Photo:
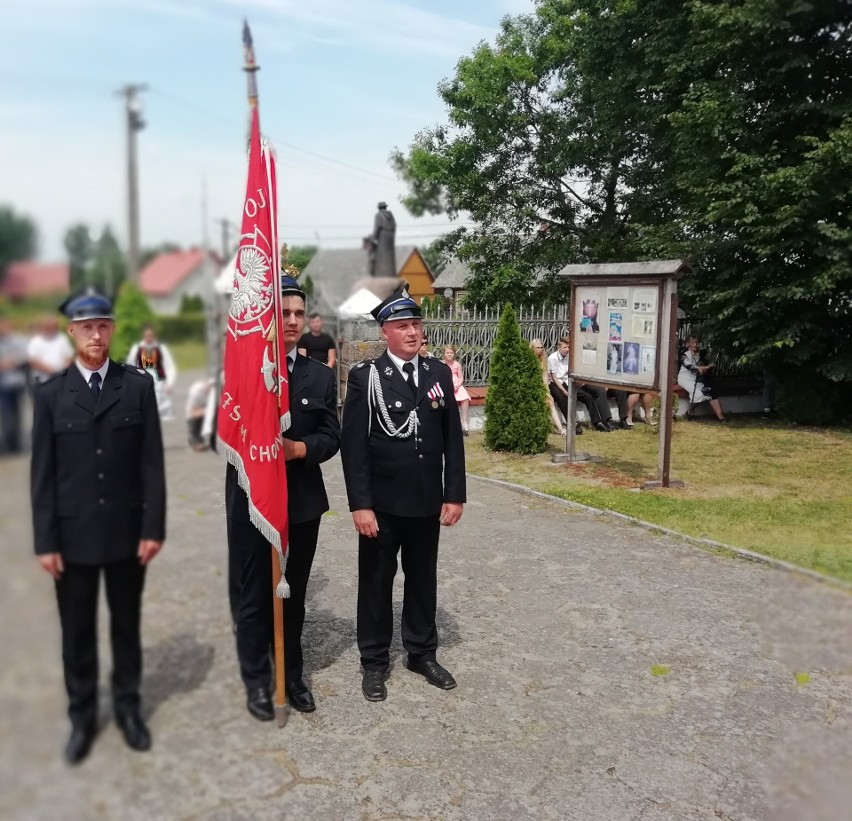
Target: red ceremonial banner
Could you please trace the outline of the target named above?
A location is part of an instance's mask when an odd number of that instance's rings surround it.
[[[283,557],[287,546],[287,486],[282,434],[289,426],[289,406],[286,365],[281,371],[280,364],[285,362],[285,352],[279,329],[281,310],[277,224],[277,201],[274,157],[269,146],[260,140],[258,110],[254,107],[252,114],[247,187],[224,354],[224,379],[218,415],[218,437],[224,454],[238,472],[240,485],[247,493],[251,521]]]

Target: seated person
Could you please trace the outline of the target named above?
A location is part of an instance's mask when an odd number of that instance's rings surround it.
[[[567,420],[568,392],[566,384],[569,372],[568,355],[570,340],[565,336],[560,339],[556,351],[548,357],[548,371],[551,395]],[[618,427],[613,424],[605,390],[585,383],[575,382],[577,400],[586,406],[592,424],[595,429],[602,432],[608,432]],[[577,431],[581,429],[578,422]]]
[[[727,422],[719,400],[713,397],[710,382],[709,371],[716,366],[712,363],[708,363],[699,350],[699,343],[697,338],[693,336],[687,340],[687,346],[681,356],[677,382],[688,394],[690,406],[687,416],[691,417],[694,405],[707,401],[714,412],[719,422]]]
[[[633,393],[629,395],[627,403],[627,427],[632,429],[634,413],[637,404],[641,402],[644,413],[644,419],[639,420],[654,427],[657,423],[652,417],[654,396],[649,393]]]
[[[566,436],[567,432],[563,425],[552,394],[548,373],[548,360],[542,340],[538,339],[534,339],[530,342],[530,346],[540,366],[544,383],[548,391],[547,401],[549,410],[556,432],[562,436]]]
[[[623,429],[632,429],[633,426],[629,411],[629,398],[630,394],[629,390],[608,389],[605,397],[614,399],[618,410],[619,418],[619,426]]]

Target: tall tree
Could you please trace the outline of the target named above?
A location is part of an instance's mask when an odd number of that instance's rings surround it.
[[[0,282],[4,276],[7,265],[11,262],[33,258],[37,251],[37,232],[35,224],[29,217],[15,213],[14,209],[9,206],[0,206]]]
[[[538,270],[552,271],[571,261],[615,261],[663,256],[691,258],[698,273],[682,284],[683,305],[703,324],[706,340],[745,360],[771,364],[773,358],[830,380],[852,380],[852,188],[849,183],[852,160],[852,18],[847,0],[743,0],[721,3],[709,0],[539,0],[533,15],[505,19],[494,45],[480,45],[438,89],[448,108],[448,122],[418,134],[406,155],[396,151],[390,161],[410,187],[406,204],[413,213],[468,212],[476,224],[449,237],[446,245],[469,261],[475,274],[470,290],[478,300],[526,296]]]

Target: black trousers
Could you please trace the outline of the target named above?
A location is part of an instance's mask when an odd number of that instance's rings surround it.
[[[97,716],[98,658],[97,653],[97,611],[99,580],[102,570],[105,578],[106,596],[110,612],[110,633],[113,663],[111,683],[115,715],[126,715],[138,711],[140,702],[139,692],[142,672],[142,656],[140,631],[142,594],[146,569],[139,562],[138,557],[134,556],[125,560],[101,566],[80,565],[66,562],[64,572],[55,584],[62,630],[62,650],[66,688],[69,699],[68,713],[73,727],[83,729],[95,728]]]
[[[273,643],[272,561],[270,544],[252,524],[238,521],[229,517],[227,521],[229,552],[229,598],[236,635],[236,644],[241,676],[247,689],[269,687],[272,675],[270,653]],[[320,521],[320,517],[307,522],[289,525],[289,553],[285,575],[291,591],[289,598],[284,599],[285,676],[288,682],[296,682],[303,677],[303,653],[301,639],[304,624],[306,590],[316,550]]]
[[[402,644],[412,659],[435,659],[438,640],[436,621],[437,591],[437,559],[440,530],[439,515],[424,517],[401,517],[375,511],[380,533],[376,538],[359,537],[359,564],[357,622],[357,636],[362,665],[365,670],[385,671],[389,665],[389,650],[393,633],[392,589],[397,567],[397,556],[401,549],[402,568],[405,576],[401,629]]]
[[[578,402],[582,402],[587,409],[592,425],[612,419],[606,395],[606,391],[595,386],[587,385],[576,388],[576,397]],[[568,396],[554,384],[550,383],[549,387],[551,395],[567,420]]]
[[[570,424],[568,421],[568,397],[564,392],[560,390],[558,386],[551,381],[548,386],[551,397],[553,398],[565,418],[567,423]]]
[[[622,421],[626,420],[628,416],[627,407],[627,401],[631,391],[623,390],[609,389],[605,392],[607,397],[611,397],[615,400],[620,420]]]
[[[577,387],[576,392],[577,401],[581,402],[586,407],[592,424],[604,423],[612,419],[608,401],[606,397],[606,390],[595,386],[586,384],[582,387]]]

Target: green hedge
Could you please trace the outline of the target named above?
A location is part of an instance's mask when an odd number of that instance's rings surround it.
[[[158,316],[154,323],[158,338],[165,344],[188,341],[204,342],[206,338],[206,318],[204,312],[195,312],[169,316]]]

